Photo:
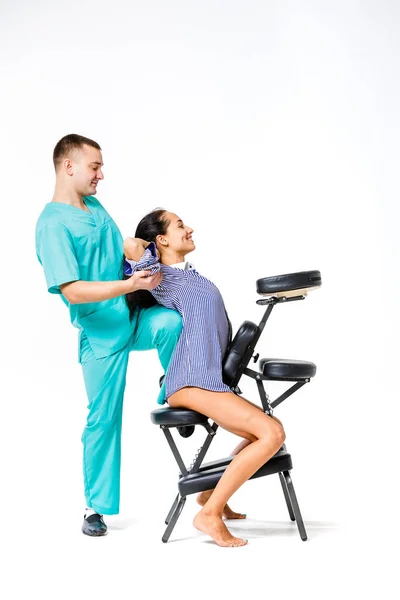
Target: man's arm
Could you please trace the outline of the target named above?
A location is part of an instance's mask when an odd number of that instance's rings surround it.
[[[140,289],[149,290],[153,289],[161,283],[162,277],[161,271],[148,277],[148,271],[137,271],[128,280],[104,281],[84,281],[80,280],[66,283],[59,286],[62,293],[70,304],[77,304],[93,302],[98,302],[111,299]]]

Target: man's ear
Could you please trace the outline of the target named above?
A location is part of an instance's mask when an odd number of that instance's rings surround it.
[[[75,173],[74,172],[72,161],[68,158],[65,158],[63,162],[63,167],[66,173],[71,176]]]

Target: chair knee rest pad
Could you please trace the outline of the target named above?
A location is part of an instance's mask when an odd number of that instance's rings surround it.
[[[218,483],[228,465],[233,459],[233,457],[228,457],[224,459],[203,465],[198,473],[190,474],[180,478],[178,485],[178,489],[181,496],[186,496],[194,493],[198,493],[210,489],[214,489]],[[291,455],[285,451],[280,450],[249,479],[253,479],[293,469],[292,464]]]

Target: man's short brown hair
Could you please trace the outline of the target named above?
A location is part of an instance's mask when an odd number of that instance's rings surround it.
[[[100,145],[96,142],[90,139],[80,135],[76,134],[68,134],[58,141],[54,149],[53,154],[53,160],[54,166],[56,170],[64,157],[74,150],[81,149],[84,145],[88,145],[93,147],[101,151]]]

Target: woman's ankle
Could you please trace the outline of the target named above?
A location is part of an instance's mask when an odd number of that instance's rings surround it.
[[[210,518],[218,518],[222,519],[223,513],[223,508],[220,510],[219,508],[209,507],[208,508],[207,504],[201,509],[202,510],[198,513],[205,517]]]

